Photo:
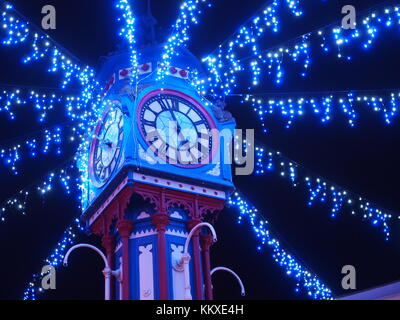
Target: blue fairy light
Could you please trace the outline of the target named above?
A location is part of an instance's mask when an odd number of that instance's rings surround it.
[[[250,75],[246,87],[253,88],[260,85],[260,80],[265,74],[273,78],[276,85],[282,85],[289,65],[297,64],[301,66],[300,76],[306,77],[312,63],[311,51],[319,48],[326,54],[336,51],[336,58],[351,61],[352,57],[346,51],[350,44],[357,43],[364,49],[369,49],[377,39],[378,35],[388,31],[396,25],[400,25],[400,7],[396,5],[384,6],[379,10],[375,10],[363,17],[362,22],[355,30],[345,30],[338,26],[328,26],[306,34],[279,46],[261,51],[259,49],[259,42],[261,35],[268,29],[276,33],[279,19],[276,8],[282,3],[276,0],[259,15],[255,16],[248,25],[241,26],[238,32],[232,37],[219,46],[217,50],[202,60],[206,66],[209,74],[207,79],[194,78],[192,83],[203,96],[207,94],[221,97],[231,94],[238,85],[238,75],[246,73]],[[295,16],[301,16],[298,2],[286,1]],[[243,52],[251,51],[249,56],[243,56]],[[242,76],[241,81],[246,81]],[[251,50],[242,51],[247,48]]]
[[[17,142],[6,147],[0,147],[0,158],[3,162],[14,174],[18,174],[17,163],[21,162],[26,157],[35,158],[40,155],[50,154],[50,151],[59,157],[62,153],[64,143],[68,141],[66,131],[64,135],[62,128],[59,125],[54,127],[42,130],[32,135],[24,141]],[[69,136],[74,134],[72,131]]]
[[[62,237],[53,251],[43,262],[46,265],[50,265],[54,267],[58,267],[62,262],[64,258],[66,252],[69,247],[75,244],[78,234],[84,232],[84,227],[81,223],[79,219],[75,219],[73,223],[65,230]],[[41,288],[41,276],[38,274],[33,274],[32,280],[29,283],[23,294],[23,300],[36,300],[39,294],[41,294],[44,292]]]
[[[178,17],[172,28],[173,29],[172,33],[165,42],[161,58],[161,66],[158,70],[158,80],[162,79],[169,71],[170,69],[172,58],[178,54],[177,49],[185,45],[190,39],[189,32],[191,24],[197,25],[199,22],[199,17],[202,12],[200,8],[200,4],[207,4],[209,8],[212,5],[206,0],[184,0],[180,5]]]
[[[246,219],[248,223],[252,228],[259,242],[257,249],[259,251],[264,247],[270,247],[272,250],[272,256],[275,262],[285,271],[286,275],[294,279],[296,283],[295,293],[303,292],[304,293],[313,299],[320,300],[333,300],[333,293],[316,275],[311,272],[297,259],[291,254],[284,249],[280,243],[274,236],[270,230],[269,222],[265,220],[257,208],[255,207],[236,191],[228,200],[228,205],[238,210],[239,214],[238,223],[242,223]]]
[[[202,59],[206,65],[210,75],[207,80],[194,78],[192,84],[203,94],[212,94],[221,97],[224,95],[230,94],[237,84],[237,79],[236,74],[245,70],[249,66],[252,76],[252,87],[259,85],[259,80],[263,70],[262,66],[266,65],[269,74],[275,73],[275,82],[278,84],[282,83],[284,72],[281,67],[283,52],[275,52],[264,56],[260,51],[258,42],[265,34],[269,30],[275,33],[279,31],[280,18],[278,9],[282,6],[287,6],[291,13],[297,17],[302,16],[302,11],[300,8],[300,0],[275,0],[265,6],[265,8],[238,29],[236,33],[221,44],[215,52]],[[251,55],[251,59],[248,65],[244,65],[239,57],[240,53],[250,47]],[[294,52],[292,58],[296,59],[297,52]]]
[[[296,120],[303,118],[307,113],[319,119],[322,124],[326,124],[334,119],[336,113],[340,113],[344,114],[350,127],[354,127],[361,111],[370,110],[374,113],[381,114],[386,124],[391,124],[399,114],[400,92],[391,92],[380,94],[361,92],[351,92],[345,93],[320,94],[316,93],[312,94],[304,93],[303,95],[297,94],[290,97],[290,93],[285,93],[285,97],[275,98],[273,92],[269,95],[265,94],[269,98],[264,98],[264,94],[258,95],[256,94],[232,95],[232,97],[237,96],[242,98],[242,103],[250,103],[263,127],[267,120],[275,115],[280,115],[286,122],[286,128],[290,128]]]
[[[137,80],[138,60],[138,54],[136,48],[136,32],[135,28],[136,22],[131,6],[127,0],[117,0],[115,5],[117,9],[121,10],[123,19],[119,18],[118,19],[119,22],[124,22],[123,26],[118,34],[126,40],[129,46],[129,50],[131,55],[131,65],[136,71],[131,79],[131,84],[136,84]]]
[[[45,196],[54,189],[57,185],[62,187],[67,195],[75,194],[80,191],[79,186],[79,181],[72,177],[76,177],[79,170],[74,161],[69,161],[68,164],[64,164],[58,168],[46,174],[40,181],[25,188],[16,193],[15,195],[4,201],[0,206],[0,222],[5,222],[7,217],[11,213],[18,213],[23,215],[27,215],[27,203],[32,195],[37,194],[42,197]]]
[[[35,61],[42,60],[46,60],[49,65],[47,71],[53,73],[58,72],[62,73],[61,88],[65,88],[74,79],[78,81],[82,86],[86,87],[86,93],[88,88],[94,89],[97,84],[95,80],[95,73],[93,69],[88,66],[83,65],[72,56],[60,47],[47,35],[42,33],[40,29],[29,22],[14,9],[13,6],[7,3],[3,3],[1,12],[2,20],[2,29],[4,36],[1,43],[5,46],[15,46],[24,43],[30,42],[32,50],[23,58],[23,64],[28,64]]]
[[[370,222],[372,225],[380,227],[387,241],[390,237],[390,225],[393,221],[393,215],[372,205],[367,200],[333,184],[324,178],[317,176],[293,161],[289,160],[279,152],[265,147],[256,147],[255,152],[256,175],[264,175],[268,173],[276,171],[279,176],[288,180],[293,187],[301,187],[308,192],[309,196],[307,203],[310,206],[319,201],[330,208],[330,214],[332,218],[336,218],[338,214],[351,211],[351,215],[357,215],[364,220]]]

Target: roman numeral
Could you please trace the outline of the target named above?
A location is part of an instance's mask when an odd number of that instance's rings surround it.
[[[167,111],[172,110],[179,111],[179,101],[176,99],[172,97],[167,97],[169,98],[164,97],[161,97],[157,98],[157,100],[158,104],[159,103],[161,107],[164,111],[167,110]]]
[[[158,102],[163,110],[170,110],[171,108],[170,104],[169,104],[168,100],[165,99],[161,97],[162,98],[157,99]]]
[[[156,126],[154,121],[144,120],[143,119],[143,124],[146,125],[150,126],[151,127],[155,127]]]
[[[172,109],[174,110],[179,111],[179,101],[175,99],[172,98],[171,100],[172,102]]]

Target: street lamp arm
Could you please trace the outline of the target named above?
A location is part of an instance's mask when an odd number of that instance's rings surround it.
[[[217,271],[225,271],[232,274],[238,281],[241,288],[241,295],[244,296],[245,296],[245,289],[242,281],[238,275],[232,270],[228,268],[224,267],[215,267],[211,272],[211,276]]]
[[[66,266],[68,265],[68,258],[72,251],[74,251],[74,250],[82,247],[91,249],[97,252],[101,257],[102,258],[105,265],[105,269],[109,269],[109,267],[107,259],[103,252],[96,247],[92,245],[88,244],[77,244],[69,249],[65,256],[63,260],[63,265]]]
[[[190,241],[194,233],[198,229],[202,227],[208,227],[211,231],[213,237],[213,241],[216,242],[217,240],[217,236],[214,227],[209,223],[205,222],[201,222],[191,229],[186,239],[183,253],[181,256],[180,261],[176,261],[178,266],[183,266],[184,275],[185,283],[185,290],[184,299],[187,300],[192,300],[191,292],[190,280],[189,263],[191,259],[191,257],[189,253],[188,254],[188,249]]]
[[[217,241],[217,237],[216,232],[214,228],[211,224],[206,222],[202,222],[202,223],[197,224],[190,232],[186,239],[185,245],[184,248],[184,254],[188,254],[188,247],[191,239],[193,235],[196,230],[202,227],[207,227],[209,228],[211,232],[213,237],[213,241],[215,242]]]
[[[111,278],[112,275],[119,275],[119,271],[114,271],[110,269],[107,259],[103,252],[101,250],[94,246],[89,244],[77,244],[69,249],[66,254],[63,260],[63,265],[66,266],[68,265],[68,260],[69,256],[73,250],[80,248],[88,248],[93,250],[99,254],[103,260],[105,267],[103,270],[103,274],[105,279],[105,300],[110,300],[110,296]]]

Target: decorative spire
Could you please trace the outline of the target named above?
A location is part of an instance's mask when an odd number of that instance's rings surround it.
[[[143,36],[144,34],[143,42],[144,46],[151,46],[156,45],[157,42],[156,37],[155,26],[157,25],[157,21],[152,14],[151,9],[151,0],[148,0],[147,5],[147,11],[145,15],[144,14],[142,18],[143,26]]]

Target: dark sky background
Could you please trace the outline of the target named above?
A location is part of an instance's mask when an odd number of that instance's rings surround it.
[[[306,207],[306,191],[294,188],[286,181],[272,175],[261,177],[235,177],[235,184],[263,213],[286,248],[302,260],[338,295],[351,293],[341,289],[341,270],[344,265],[355,265],[357,272],[357,291],[398,280],[400,276],[400,240],[398,227],[393,229],[391,241],[385,242],[382,232],[357,218],[345,214],[332,221],[329,216],[329,208],[321,206]],[[278,116],[269,121],[270,134],[264,136],[250,107],[240,104],[238,98],[228,98],[228,108],[238,120],[238,126],[242,128],[254,128],[259,132],[257,139],[324,177],[366,198],[397,215],[400,203],[398,183],[400,176],[400,123],[386,126],[382,118],[369,112],[362,112],[356,128],[352,129],[339,117],[324,127],[315,119],[306,116],[288,131]],[[60,189],[43,199],[37,199],[30,205],[27,216],[11,214],[6,224],[0,224],[0,272],[3,276],[0,285],[0,299],[20,299],[32,273],[41,270],[43,260],[55,246],[65,228],[78,213],[75,202],[64,196]],[[371,50],[354,49],[352,62],[339,61],[334,54],[327,56],[313,50],[310,74],[305,79],[287,70],[284,83],[277,88],[270,79],[263,79],[262,91],[302,91],[399,88],[400,33],[396,30],[381,34]],[[53,4],[57,10],[57,29],[50,32],[51,36],[83,61],[93,66],[97,65],[100,57],[115,50],[117,42],[116,12],[112,0],[72,0],[68,1],[14,0],[16,8],[40,26],[42,5]],[[216,227],[220,238],[212,252],[212,266],[224,266],[233,268],[243,279],[250,299],[300,299],[305,297],[294,293],[294,283],[273,261],[268,250],[256,252],[257,241],[249,227],[236,225],[236,211],[223,210]],[[212,51],[266,2],[262,0],[212,0],[213,8],[204,10],[199,27],[193,27],[190,48],[196,56],[201,57]],[[94,253],[82,250],[74,253],[68,269],[60,268],[57,274],[57,290],[42,297],[49,299],[103,299],[102,264]],[[275,45],[321,26],[341,19],[341,7],[347,4],[354,4],[359,12],[380,2],[371,0],[346,1],[326,0],[304,0],[304,15],[300,20],[284,15],[279,35],[268,35],[264,48]],[[56,87],[56,78],[45,71],[46,67],[39,62],[25,67],[19,62],[25,50],[1,47],[0,52],[0,83]],[[40,178],[73,154],[74,145],[66,145],[61,157],[49,155],[21,163],[20,176],[14,176],[2,165],[0,172],[0,199],[6,199],[20,189]],[[17,121],[9,122],[4,114],[0,116],[0,147],[6,146],[9,140],[23,136],[40,128],[32,114],[32,108],[19,112]],[[177,15],[179,0],[153,0],[153,13],[159,24],[160,39],[164,39]],[[231,277],[222,273],[214,276],[215,299],[240,299],[240,289]],[[53,113],[48,122],[47,127],[65,120],[62,110]],[[96,239],[81,235],[80,240],[98,244]]]

